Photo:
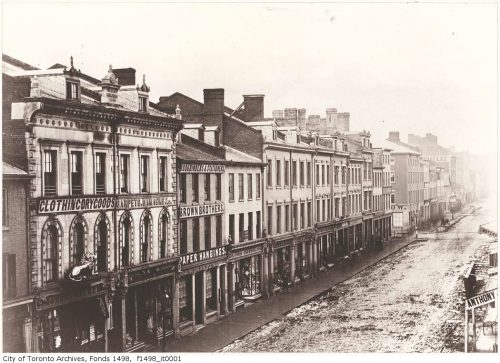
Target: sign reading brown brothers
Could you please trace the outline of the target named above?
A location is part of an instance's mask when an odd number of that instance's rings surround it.
[[[196,217],[213,214],[220,214],[224,212],[224,203],[220,202],[203,205],[180,206],[178,210],[179,210],[179,218],[183,218]]]

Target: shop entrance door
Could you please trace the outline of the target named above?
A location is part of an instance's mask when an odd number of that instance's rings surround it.
[[[195,324],[203,324],[203,319],[204,313],[203,305],[204,293],[203,289],[204,283],[204,276],[203,272],[198,272],[195,276]]]

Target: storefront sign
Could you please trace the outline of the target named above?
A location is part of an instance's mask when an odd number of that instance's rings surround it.
[[[195,217],[213,214],[220,214],[224,212],[224,204],[220,202],[216,203],[203,205],[183,206],[179,207],[179,217],[182,218]]]
[[[186,255],[180,256],[180,260],[182,266],[198,262],[207,261],[213,258],[222,256],[226,254],[226,247],[218,247],[213,249],[191,253]]]
[[[41,214],[50,213],[73,212],[104,209],[114,208],[115,204],[115,199],[112,197],[92,197],[88,198],[68,198],[46,199],[39,200],[38,207],[38,213]]]
[[[473,297],[466,300],[466,306],[467,310],[468,310],[484,305],[488,304],[496,300],[495,294],[496,290],[497,289],[494,289]]]
[[[182,164],[180,169],[180,173],[223,173],[225,170],[225,166],[223,165],[207,164]]]
[[[129,209],[149,207],[162,206],[166,206],[172,204],[171,198],[166,196],[150,195],[145,196],[119,197],[117,201],[117,208],[122,209]]]
[[[261,245],[251,248],[243,249],[236,251],[232,251],[231,253],[231,257],[232,259],[239,258],[245,256],[249,256],[263,252],[262,251],[262,246]]]

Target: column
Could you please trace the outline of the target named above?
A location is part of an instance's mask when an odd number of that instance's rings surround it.
[[[126,343],[126,323],[127,325],[126,316],[126,292],[122,291],[121,296],[121,310],[122,330],[122,351],[125,351]]]
[[[228,265],[227,274],[228,294],[228,304],[227,302],[229,312],[234,312],[234,263],[229,263]]]
[[[222,267],[221,265],[221,271],[220,273],[223,279],[222,293],[222,297],[224,304],[223,312],[221,312],[225,315],[227,315],[229,311],[228,308],[228,293],[227,288],[228,290],[227,271],[227,265],[223,265]]]
[[[202,276],[201,291],[201,297],[200,295],[201,301],[201,320],[202,324],[206,324],[206,275],[207,271],[202,271],[201,276]]]
[[[269,292],[269,296],[273,296],[274,294],[274,250],[270,249],[268,261],[268,276],[269,276],[268,280]]]
[[[290,248],[290,279],[293,287],[295,284],[295,263],[296,245],[296,241],[294,240]]]
[[[221,266],[217,266],[219,267],[216,267],[216,292],[217,294],[216,299],[217,315],[217,319],[220,319],[221,314],[220,303],[220,302],[222,298],[222,293],[221,289],[220,278],[221,274],[220,273],[220,269],[224,267]]]
[[[134,289],[134,310],[135,328],[135,334],[134,341],[138,341],[139,339],[138,324],[137,305],[137,289]]]
[[[257,257],[260,259],[261,273],[261,290],[262,294],[266,299],[269,298],[269,284],[268,257],[267,253],[263,252],[260,256]]]
[[[180,338],[179,314],[179,280],[180,276],[176,275],[172,278],[172,283],[173,285],[171,290],[172,294],[172,326],[173,330],[174,338]]]

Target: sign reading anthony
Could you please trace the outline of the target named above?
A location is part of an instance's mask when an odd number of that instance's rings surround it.
[[[466,306],[467,310],[468,310],[487,304],[492,302],[496,300],[495,294],[497,289],[493,289],[476,296],[470,298],[466,300]]]

